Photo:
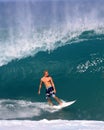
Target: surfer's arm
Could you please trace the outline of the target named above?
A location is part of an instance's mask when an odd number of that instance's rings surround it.
[[[39,95],[42,87],[42,81],[41,79],[39,87],[38,93]]]
[[[52,78],[51,79],[51,84],[53,88],[55,93],[56,93],[56,89]]]

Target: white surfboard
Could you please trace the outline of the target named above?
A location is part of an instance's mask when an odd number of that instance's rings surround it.
[[[62,105],[57,105],[51,106],[55,109],[61,109],[69,106],[76,102],[76,100],[68,102],[63,102]]]

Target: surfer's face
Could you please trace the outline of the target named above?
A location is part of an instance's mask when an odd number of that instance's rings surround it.
[[[44,74],[45,77],[48,77],[49,75],[50,74],[46,71]]]

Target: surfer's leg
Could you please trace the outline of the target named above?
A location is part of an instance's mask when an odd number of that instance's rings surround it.
[[[54,96],[53,98],[61,105],[62,105],[62,102],[58,97]]]
[[[53,104],[50,98],[51,95],[49,90],[46,89],[46,98],[48,102],[49,105],[53,106]]]
[[[53,104],[50,98],[47,98],[47,100],[49,104],[49,105],[53,106]]]

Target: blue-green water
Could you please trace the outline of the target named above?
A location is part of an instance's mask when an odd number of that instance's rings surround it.
[[[0,17],[0,23],[2,23],[0,26],[0,112],[0,119],[30,119],[34,120],[47,119],[63,119],[68,120],[72,119],[77,120],[104,120],[104,101],[103,103],[104,95],[104,37],[103,14],[104,10],[102,5],[99,11],[97,9],[104,1],[100,1],[99,3],[95,2],[93,8],[91,6],[94,0],[91,3],[86,0],[80,6],[79,3],[71,1],[63,1],[51,2],[49,6],[49,1],[45,1],[44,3],[31,1],[23,2],[8,2],[10,3],[1,2],[0,6],[3,7]],[[77,100],[76,103],[69,107],[62,110],[53,112],[47,106],[45,96],[45,87],[43,86],[40,97],[37,93],[39,85],[40,79],[43,75],[43,70],[48,70],[50,75],[52,76],[56,87],[57,92],[57,96],[65,101]],[[8,17],[8,21],[4,21],[6,16]],[[14,11],[14,15],[10,15],[12,11]],[[90,15],[88,15],[88,10],[90,10]],[[87,3],[88,7],[85,6]]]

